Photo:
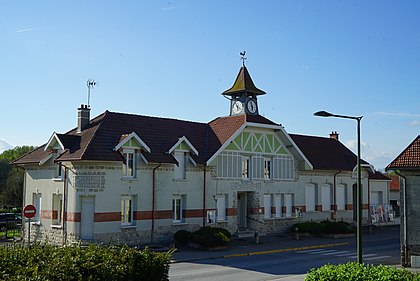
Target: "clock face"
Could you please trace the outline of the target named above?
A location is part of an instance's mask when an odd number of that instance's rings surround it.
[[[250,113],[255,113],[257,109],[257,108],[256,104],[254,100],[249,100],[247,104],[247,108]]]
[[[232,108],[232,112],[235,114],[236,114],[240,113],[243,109],[243,105],[242,102],[238,101],[235,101],[233,104]]]

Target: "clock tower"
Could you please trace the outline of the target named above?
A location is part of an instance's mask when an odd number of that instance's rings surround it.
[[[244,63],[243,64],[232,87],[221,94],[227,97],[230,101],[230,115],[248,114],[249,115],[259,115],[258,108],[257,100],[257,96],[266,94],[265,92],[259,89],[255,86],[247,69]],[[245,58],[241,58],[244,60]]]

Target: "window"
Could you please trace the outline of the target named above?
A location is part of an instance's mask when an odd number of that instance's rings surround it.
[[[252,165],[251,163],[252,169],[252,178],[255,179],[263,179],[264,177],[264,158],[260,156],[254,156],[250,159],[252,160]]]
[[[217,161],[217,176],[220,178],[241,178],[242,176],[242,172],[241,165],[242,157],[236,152],[224,152],[218,156]]]
[[[273,216],[271,214],[272,202],[272,195],[270,194],[265,194],[264,197],[264,219],[269,219]]]
[[[286,194],[284,195],[285,213],[286,211],[285,216],[287,217],[291,217],[292,215],[292,208],[293,202],[292,194]]]
[[[294,178],[294,162],[292,157],[287,155],[283,156],[280,156],[273,158],[273,165],[272,170],[274,179],[285,179],[290,180]]]
[[[174,169],[175,173],[175,179],[185,179],[186,177],[186,153],[181,151],[175,151],[175,159],[176,159],[178,163],[178,167],[176,164]]]
[[[124,149],[123,152],[124,161],[123,166],[123,176],[126,177],[135,177],[135,150],[133,149]]]
[[[242,178],[245,179],[249,179],[250,160],[250,157],[242,157]]]
[[[40,222],[41,216],[41,194],[39,193],[34,193],[33,196],[33,205],[34,205],[36,209],[36,213],[33,221]]]
[[[62,163],[60,161],[59,163],[58,161],[57,166],[55,173],[55,178],[60,179],[62,179],[64,174],[63,167]]]
[[[183,196],[174,196],[172,202],[173,220],[174,223],[179,223],[183,222],[183,205],[184,203]]]
[[[383,196],[381,191],[372,191],[370,194],[370,204],[373,205],[378,205],[383,203]]]
[[[276,195],[275,198],[275,217],[277,218],[281,218],[282,216],[282,202],[281,197],[280,195]]]
[[[321,196],[322,211],[330,211],[331,209],[331,186],[328,184],[323,184],[321,187]]]
[[[345,186],[342,184],[340,184],[336,186],[336,200],[337,210],[345,210]]]
[[[121,199],[121,224],[124,225],[133,225],[134,220],[133,219],[133,197],[131,196],[122,196]]]
[[[271,159],[269,158],[265,158],[264,161],[264,179],[271,179]]]
[[[315,211],[315,204],[316,198],[315,185],[311,184],[307,184],[306,186],[305,184],[305,200],[306,212],[311,212]]]
[[[52,203],[53,209],[52,219],[53,221],[53,225],[60,225],[62,221],[62,209],[63,203],[62,196],[61,194],[57,195],[58,194],[53,194],[53,205]]]
[[[217,198],[217,220],[218,222],[222,221],[226,221],[227,220],[226,213],[226,195],[219,195]]]

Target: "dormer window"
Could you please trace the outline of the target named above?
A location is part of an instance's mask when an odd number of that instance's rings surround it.
[[[123,166],[123,176],[126,177],[135,177],[135,169],[136,165],[135,160],[135,150],[133,149],[124,149],[122,154],[123,154],[124,159]]]
[[[177,160],[178,164],[178,166],[175,166],[174,170],[175,174],[175,179],[182,180],[182,179],[186,179],[186,159],[187,153],[183,151],[175,151],[175,159]]]
[[[56,165],[55,178],[60,179],[62,179],[64,174],[63,167],[62,163],[60,162],[59,161]]]

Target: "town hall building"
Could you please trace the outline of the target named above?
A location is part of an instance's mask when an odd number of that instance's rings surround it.
[[[45,144],[13,162],[25,170],[23,191],[25,204],[34,204],[38,211],[31,225],[31,240],[62,245],[80,241],[135,244],[153,243],[171,240],[175,232],[181,229],[195,230],[203,226],[223,227],[234,233],[257,231],[262,234],[286,232],[293,223],[304,221],[342,220],[351,222],[355,220],[356,176],[357,156],[340,142],[336,131],[328,137],[289,134],[280,124],[260,115],[258,101],[266,93],[255,86],[245,65],[240,70],[232,87],[222,93],[229,101],[229,116],[218,117],[206,123],[106,111],[91,119],[89,106],[81,105],[78,109],[77,127],[63,134],[54,132]],[[363,220],[366,224],[370,218],[369,207],[371,194],[375,193],[375,201],[388,203],[388,179],[378,178],[371,186],[369,177],[375,173],[370,163],[362,161]]]

